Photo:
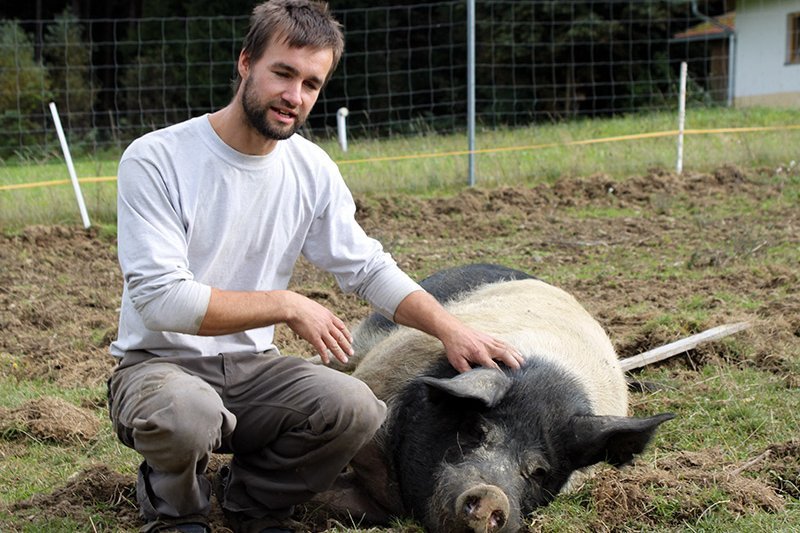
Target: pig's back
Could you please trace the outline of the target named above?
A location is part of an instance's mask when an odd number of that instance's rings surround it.
[[[592,402],[595,414],[627,415],[627,387],[614,348],[602,327],[572,296],[560,289],[539,280],[530,279],[504,282],[487,285],[446,306],[450,312],[472,327],[508,342],[528,358],[543,358],[558,364],[577,377]],[[389,400],[402,389],[407,382],[426,370],[436,360],[445,357],[441,343],[435,338],[408,328],[401,328],[376,345],[363,359],[353,374],[366,382],[380,399]]]

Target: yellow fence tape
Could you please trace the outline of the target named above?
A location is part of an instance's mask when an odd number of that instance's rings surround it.
[[[669,131],[654,132],[581,140],[508,147],[502,147],[473,150],[473,154],[483,154],[534,150],[558,147],[576,146],[675,136],[679,134],[678,129]],[[341,166],[346,165],[418,159],[459,156],[471,154],[469,150],[377,157],[373,158],[342,160],[336,163]],[[695,135],[733,133],[744,133],[770,131],[800,129],[800,125],[784,125],[780,126],[764,126],[735,128],[699,129],[684,129],[684,135]],[[69,179],[13,184],[0,186],[1,191],[53,186],[69,184]],[[95,183],[116,181],[116,176],[94,177],[79,178],[80,183]]]

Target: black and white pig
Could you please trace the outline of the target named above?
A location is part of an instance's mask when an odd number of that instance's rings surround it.
[[[521,279],[535,279],[531,275],[523,271],[495,264],[483,263],[476,263],[454,267],[439,271],[419,281],[420,285],[438,301],[444,304],[463,296],[481,286],[491,283]],[[344,367],[336,361],[332,361],[342,369],[352,371],[377,342],[381,341],[398,326],[393,322],[377,313],[372,313],[357,325],[353,333],[354,358]]]
[[[594,464],[604,461],[621,467],[643,451],[658,425],[674,416],[668,413],[646,418],[628,418],[627,384],[615,352],[604,330],[574,298],[558,288],[519,272],[509,277],[502,267],[461,267],[464,291],[455,286],[436,295],[461,320],[514,346],[527,360],[518,371],[477,368],[459,375],[447,362],[440,341],[412,329],[392,327],[368,336],[370,350],[359,360],[353,375],[365,381],[389,407],[387,419],[375,438],[353,462],[347,483],[320,500],[329,503],[359,502],[354,510],[376,522],[391,516],[412,516],[433,532],[512,532],[523,528],[523,519],[538,507],[548,504],[557,494],[577,485]],[[353,333],[363,335],[370,318]],[[471,279],[469,273],[472,268],[481,275]],[[438,279],[453,279],[442,273]]]

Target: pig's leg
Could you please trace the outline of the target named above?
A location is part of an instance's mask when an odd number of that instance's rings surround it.
[[[391,479],[388,466],[378,439],[375,438],[362,448],[351,462],[349,469],[338,477],[330,489],[315,496],[312,501],[337,514],[346,513],[355,520],[375,524],[386,524],[394,516],[402,516],[402,507],[396,485]]]

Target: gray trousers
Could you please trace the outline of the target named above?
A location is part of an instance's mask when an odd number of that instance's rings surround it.
[[[232,453],[231,469],[222,507],[256,518],[288,515],[292,506],[309,500],[314,494],[327,490],[358,450],[370,440],[385,418],[386,407],[363,382],[338,371],[274,352],[203,357],[157,357],[145,352],[131,351],[122,360],[109,380],[110,413],[113,426],[121,441],[144,456],[136,489],[142,515],[146,520],[209,513],[211,488],[204,475],[211,453]]]

